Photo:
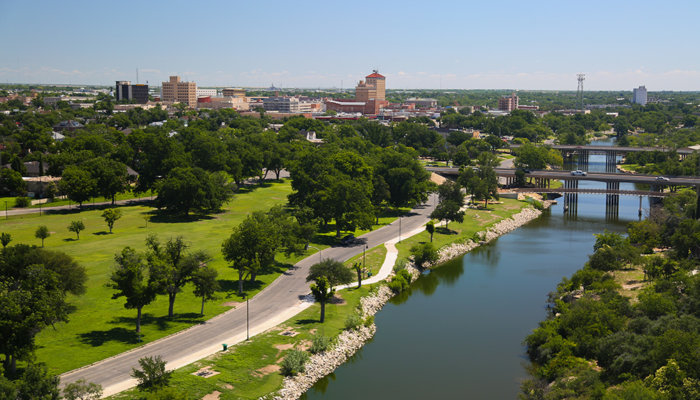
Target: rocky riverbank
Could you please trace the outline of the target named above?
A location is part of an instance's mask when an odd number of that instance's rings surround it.
[[[540,216],[542,212],[532,207],[527,207],[520,212],[507,219],[501,221],[485,231],[477,233],[477,236],[482,239],[478,242],[471,240],[461,243],[455,243],[440,249],[438,261],[428,266],[430,268],[444,263],[450,260],[458,257],[468,252],[482,244],[484,244],[529,222]],[[546,208],[550,206],[550,202],[546,201],[542,203]]]
[[[331,373],[365,344],[376,332],[376,325],[372,324],[368,326],[361,326],[356,329],[343,331],[337,338],[333,348],[325,352],[311,356],[305,367],[305,372],[284,379],[282,387],[275,396],[274,400],[291,400],[298,399],[303,393],[314,385],[318,380]],[[379,311],[394,294],[387,286],[382,285],[372,294],[361,299],[363,319],[373,315]]]
[[[307,363],[305,372],[292,377],[285,378],[282,387],[273,398],[277,400],[296,400],[319,380],[332,372],[365,344],[376,332],[376,325],[372,324],[368,327],[362,326],[357,329],[344,331],[339,335],[333,348],[321,354],[312,355]],[[488,242],[525,224],[541,215],[541,211],[528,207],[509,218],[501,221],[485,231],[477,233],[482,241],[476,242],[470,240],[464,243],[455,243],[440,250],[439,260],[430,267],[435,266],[457,257],[484,243]],[[372,294],[361,299],[361,303],[363,318],[376,314],[394,294],[387,286],[382,285]],[[420,271],[411,264],[406,267],[415,280],[420,275]],[[544,207],[549,207],[550,202],[544,202]]]

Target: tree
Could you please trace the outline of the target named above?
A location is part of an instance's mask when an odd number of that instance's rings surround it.
[[[430,216],[432,218],[446,221],[446,228],[447,228],[449,221],[454,221],[463,222],[464,212],[460,210],[464,202],[464,195],[461,191],[460,186],[456,183],[449,181],[447,181],[438,187],[439,203]]]
[[[432,244],[433,239],[433,235],[435,230],[435,225],[433,221],[428,221],[428,222],[426,225],[426,230],[430,235],[430,241]]]
[[[335,291],[331,286],[326,278],[321,276],[317,279],[315,284],[311,284],[310,288],[315,300],[319,302],[321,307],[320,322],[323,323],[325,319],[325,307],[326,303],[332,299],[335,293]]]
[[[151,391],[156,391],[167,386],[168,386],[172,373],[172,371],[166,371],[166,363],[159,355],[154,357],[145,357],[138,360],[141,370],[132,368],[131,376],[139,381],[137,387],[142,390]]]
[[[42,249],[44,246],[44,240],[50,236],[50,233],[48,229],[45,225],[41,225],[36,229],[35,233],[35,237],[42,240]]]
[[[192,277],[192,282],[194,286],[194,295],[202,298],[202,302],[200,315],[204,316],[204,305],[206,300],[212,300],[216,298],[215,293],[220,289],[220,285],[217,279],[218,275],[217,270],[205,265],[203,265],[195,271]]]
[[[158,286],[152,277],[149,270],[143,261],[142,255],[137,254],[135,250],[129,247],[125,247],[122,252],[115,255],[115,260],[116,264],[110,278],[111,282],[106,285],[118,291],[112,295],[112,299],[116,299],[122,296],[126,298],[125,309],[137,309],[136,328],[137,335],[140,333],[141,323],[141,313],[144,306],[149,304],[156,298]]]
[[[86,228],[85,227],[84,223],[80,220],[76,220],[78,221],[72,221],[68,227],[68,230],[72,232],[76,233],[76,240],[79,240],[79,233]]]
[[[107,224],[109,228],[109,233],[112,233],[113,227],[115,222],[119,219],[120,219],[122,214],[120,209],[110,208],[103,210],[102,216]]]
[[[173,318],[174,312],[174,304],[177,294],[181,291],[183,286],[190,281],[195,271],[206,261],[210,258],[205,252],[197,252],[190,254],[185,254],[187,246],[181,236],[168,240],[163,247],[159,243],[156,235],[149,235],[147,239],[147,244],[149,251],[147,257],[151,272],[152,277],[159,293],[167,294],[169,301],[168,316]]]
[[[103,390],[101,385],[90,382],[88,382],[82,378],[65,386],[63,390],[63,395],[66,400],[97,400],[101,398],[103,393]]]
[[[71,309],[67,299],[67,293],[78,295],[85,292],[84,284],[87,278],[84,268],[77,263],[68,255],[31,246],[21,244],[4,248],[0,254],[0,316],[0,353],[5,355],[4,366],[5,374],[14,375],[16,358],[30,358],[34,347],[34,338],[45,327],[61,321],[67,321]]]
[[[2,232],[0,235],[0,241],[4,249],[5,248],[6,248],[9,243],[11,242],[12,238],[11,234],[6,232]]]
[[[21,173],[7,168],[0,168],[0,195],[19,195],[25,192],[26,185],[23,179]]]
[[[354,262],[352,267],[355,271],[357,275],[358,283],[358,289],[361,288],[362,283],[362,279],[363,265],[357,262],[355,264]]]
[[[232,187],[220,179],[220,174],[210,174],[200,168],[181,167],[172,169],[167,177],[157,185],[158,196],[156,202],[159,208],[164,208],[171,213],[187,216],[190,211],[207,212],[218,211],[225,201],[229,199],[233,191]]]
[[[278,250],[284,248],[287,254],[300,254],[304,248],[304,241],[295,235],[300,229],[298,223],[280,207],[276,207],[267,212],[257,211],[247,216],[243,222],[234,228],[231,236],[222,243],[222,250],[225,260],[231,263],[231,267],[238,271],[239,295],[243,294],[243,280],[248,275],[253,282],[259,272],[269,270],[275,262],[275,255]]]
[[[25,369],[21,377],[14,382],[16,389],[16,400],[31,400],[35,399],[50,400],[59,400],[61,397],[59,387],[59,377],[49,374],[44,364],[38,363],[30,362]]]
[[[314,281],[318,281],[318,279],[322,277],[326,279],[331,286],[335,286],[352,282],[353,276],[352,271],[341,262],[333,259],[326,259],[311,266],[306,279],[307,282]]]
[[[430,264],[438,260],[439,256],[437,251],[431,243],[423,243],[414,245],[410,250],[414,260],[415,265],[419,268],[424,268],[425,264]]]
[[[102,157],[100,157],[90,160],[85,163],[84,168],[89,171],[96,184],[96,191],[103,197],[111,199],[113,206],[115,203],[116,195],[125,191],[128,187],[128,177],[126,165],[121,162]]]
[[[69,199],[78,203],[80,207],[82,207],[82,203],[90,199],[95,193],[97,182],[91,175],[89,172],[77,166],[72,165],[65,168],[63,172],[62,178],[59,184],[59,188],[67,195]]]

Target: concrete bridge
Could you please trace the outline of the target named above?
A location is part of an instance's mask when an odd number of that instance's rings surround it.
[[[564,197],[564,211],[574,215],[577,211],[578,194],[606,194],[606,215],[612,219],[617,219],[620,195],[633,195],[640,196],[640,204],[639,211],[641,216],[642,208],[642,197],[645,196],[658,199],[669,194],[662,190],[668,186],[673,190],[677,187],[694,187],[698,195],[698,209],[700,209],[700,177],[663,177],[652,175],[609,173],[588,173],[584,175],[572,175],[571,171],[557,170],[533,170],[525,173],[525,177],[530,179],[535,184],[535,188],[519,188],[514,190],[521,192],[552,193],[561,193]],[[511,185],[515,183],[516,169],[495,168],[496,175],[505,180],[506,185]],[[457,177],[460,169],[442,167],[428,167],[427,170],[448,177]],[[597,181],[606,183],[606,189],[579,189],[579,181]],[[645,191],[635,190],[620,190],[620,182],[646,184],[651,188]],[[551,180],[562,180],[564,185],[560,188],[551,188]]]

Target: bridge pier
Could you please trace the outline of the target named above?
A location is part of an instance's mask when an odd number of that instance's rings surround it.
[[[619,217],[619,194],[606,194],[606,220],[617,221]],[[609,191],[619,191],[619,182],[606,182],[606,189]]]
[[[564,193],[564,213],[570,215],[576,215],[577,213],[578,193]],[[564,189],[578,189],[578,180],[573,179],[564,180]]]
[[[616,171],[617,157],[617,152],[615,151],[606,151],[606,172],[612,173]]]

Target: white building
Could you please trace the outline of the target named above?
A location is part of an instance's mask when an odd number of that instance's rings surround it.
[[[217,96],[217,89],[211,89],[197,88],[196,91],[196,96],[199,97],[205,97],[209,96],[213,97]]]
[[[633,91],[632,103],[637,104],[639,104],[643,106],[646,105],[647,101],[647,91],[645,87],[646,86],[641,86],[638,88],[634,88]]]

